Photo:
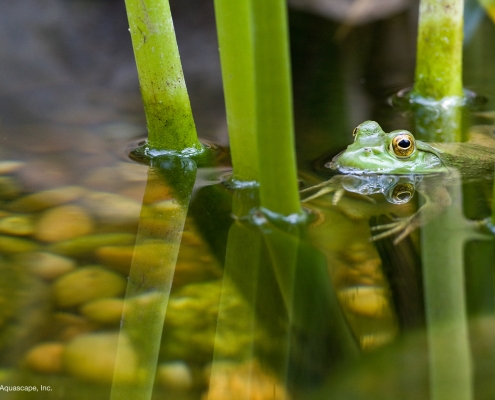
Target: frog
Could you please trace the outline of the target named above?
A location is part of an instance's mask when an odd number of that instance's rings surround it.
[[[386,133],[376,121],[365,121],[355,128],[353,132],[354,141],[346,149],[324,164],[324,168],[341,173],[301,192],[317,191],[303,200],[307,202],[328,193],[334,193],[333,204],[337,204],[346,191],[368,196],[377,193],[382,193],[390,203],[402,204],[411,200],[417,187],[425,200],[424,204],[411,216],[395,220],[393,223],[376,226],[373,230],[382,232],[372,235],[372,240],[378,240],[397,233],[394,243],[398,243],[416,229],[433,218],[452,203],[446,187],[461,180],[492,179],[495,165],[495,140],[486,135],[487,130],[493,131],[493,127],[480,127],[472,131],[472,140],[468,142],[442,143],[430,143],[417,140],[411,132],[401,129]],[[486,144],[491,141],[492,146]]]

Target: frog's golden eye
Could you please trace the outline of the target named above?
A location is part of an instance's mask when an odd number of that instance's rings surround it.
[[[407,133],[403,133],[395,136],[392,140],[390,145],[390,149],[397,157],[402,158],[406,158],[412,155],[415,149],[415,143],[414,138],[411,134]]]
[[[415,191],[414,186],[410,183],[404,183],[396,185],[393,189],[392,194],[393,195],[391,195],[394,201],[394,203],[398,204],[407,203],[413,196]]]
[[[354,128],[354,129],[352,133],[353,138],[357,137],[356,136],[358,127]]]

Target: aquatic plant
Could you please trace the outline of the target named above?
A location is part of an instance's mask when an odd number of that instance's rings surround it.
[[[414,110],[416,126],[416,133],[419,138],[432,141],[460,141],[462,120],[461,109],[463,102],[462,69],[463,19],[463,0],[421,0],[420,7],[415,78],[414,88],[409,98]]]
[[[146,147],[151,153],[162,152],[173,152],[186,155],[193,155],[201,152],[203,148],[198,140],[177,46],[173,24],[168,0],[125,0],[129,25],[147,123],[148,133],[148,141]]]

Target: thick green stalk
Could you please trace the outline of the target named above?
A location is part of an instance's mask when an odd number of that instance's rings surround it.
[[[463,0],[420,0],[420,10],[416,67],[414,88],[410,98],[415,112],[416,126],[416,135],[423,140],[449,142],[462,140],[462,100],[463,96],[462,77],[463,7]]]
[[[255,131],[254,100],[254,78],[251,13],[249,0],[215,0],[216,21],[222,71],[223,84],[225,99],[231,151],[234,170],[234,179],[241,181],[258,181],[258,161]]]
[[[457,186],[450,191],[453,205],[423,228],[421,238],[426,319],[427,325],[429,356],[430,398],[434,400],[471,400],[473,396],[473,385],[470,349],[468,336],[463,253],[465,242],[482,236],[473,232],[473,224],[464,218],[462,210],[461,187]]]
[[[423,97],[438,100],[448,96],[462,96],[462,51],[463,29],[463,0],[420,0],[420,10],[415,81],[414,92]]]
[[[129,273],[121,325],[111,396],[111,400],[151,400],[154,384],[158,357],[165,317],[190,198],[196,175],[196,165],[194,161],[179,157],[164,160],[156,159],[158,164],[151,167],[148,173],[148,177],[132,261]],[[138,389],[138,394],[129,391],[128,387],[117,379],[126,371],[128,362],[128,337],[138,352],[139,361],[135,385]],[[174,185],[175,195],[171,200],[167,194],[176,175],[180,177],[182,186]],[[156,192],[166,193],[161,202],[156,202]],[[164,202],[168,203],[165,208],[160,207]]]
[[[148,132],[148,145],[149,149],[181,152],[199,152],[202,148],[198,140],[181,65],[168,0],[125,0],[131,35],[147,122]]]
[[[250,0],[252,5],[254,34],[254,55],[256,118],[256,130],[259,161],[260,179],[260,194],[261,206],[279,214],[288,215],[301,212],[297,178],[294,143],[291,85],[288,35],[287,24],[287,8],[285,0]]]

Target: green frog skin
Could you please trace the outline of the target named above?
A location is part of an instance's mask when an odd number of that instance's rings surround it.
[[[495,161],[495,149],[486,146],[482,138],[477,140],[485,145],[474,143],[428,143],[416,140],[412,134],[405,130],[397,130],[386,134],[377,123],[373,121],[365,121],[354,130],[354,142],[348,146],[346,150],[335,157],[327,166],[344,174],[421,174],[444,173],[453,168],[458,169],[462,176],[470,175],[477,176],[493,171],[493,165]],[[490,141],[486,135],[486,141]]]
[[[325,164],[326,168],[337,170],[344,175],[337,175],[329,180],[302,191],[318,191],[302,201],[308,201],[328,193],[335,192],[332,203],[336,204],[346,191],[367,195],[381,192],[389,202],[399,204],[411,200],[417,184],[421,183],[419,190],[425,199],[425,204],[413,215],[390,224],[375,227],[380,233],[373,236],[374,241],[397,233],[396,244],[418,227],[426,223],[452,203],[446,187],[451,184],[459,183],[461,178],[473,179],[492,178],[495,164],[495,140],[485,133],[487,127],[478,127],[472,133],[474,141],[467,143],[428,143],[416,140],[412,134],[405,130],[397,130],[386,134],[375,121],[365,121],[353,131],[354,141],[342,152]]]

